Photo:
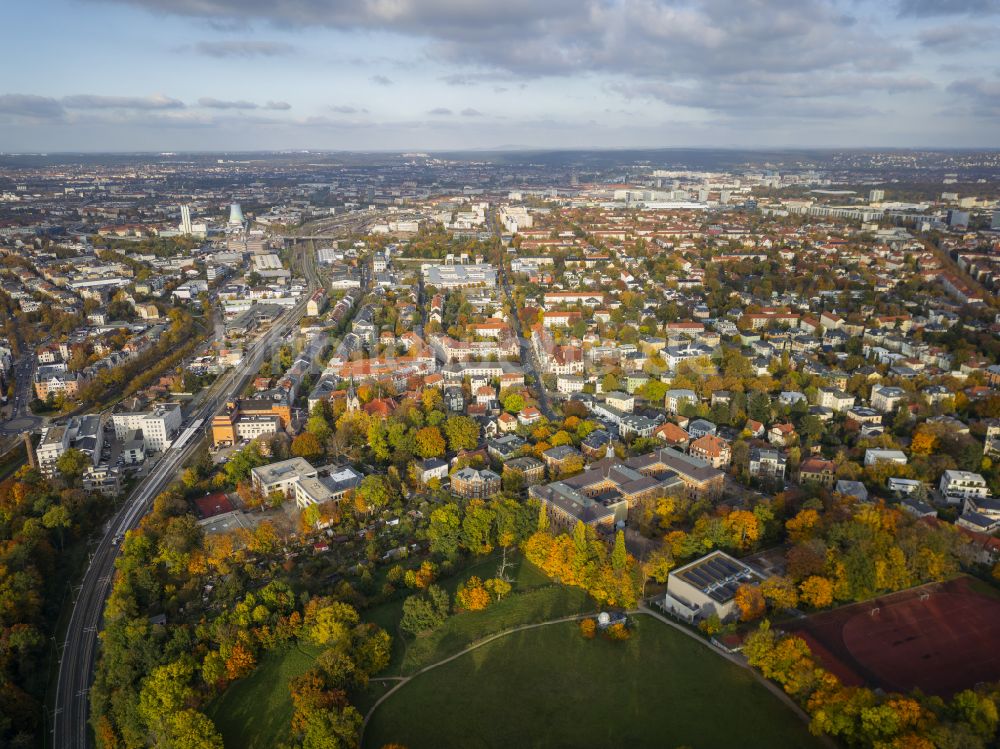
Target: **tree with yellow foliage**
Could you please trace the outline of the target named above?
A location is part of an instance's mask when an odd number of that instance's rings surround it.
[[[755,545],[761,536],[761,527],[757,516],[752,512],[744,510],[734,510],[724,517],[724,526],[731,538],[734,546],[740,551],[744,551]]]
[[[926,456],[934,453],[938,445],[939,441],[938,437],[930,427],[925,424],[921,424],[915,431],[913,435],[910,447],[912,453],[916,455],[922,455]]]
[[[786,577],[777,575],[769,578],[761,584],[761,591],[765,599],[774,609],[779,610],[795,608],[798,604],[798,592],[792,580]]]
[[[815,537],[818,533],[820,529],[821,519],[819,513],[814,509],[803,509],[797,513],[794,517],[785,522],[786,527],[791,543],[797,543]]]
[[[804,580],[799,587],[801,595],[802,601],[815,608],[822,608],[830,605],[833,601],[833,596],[834,588],[833,584],[828,578],[816,575],[813,575]]]

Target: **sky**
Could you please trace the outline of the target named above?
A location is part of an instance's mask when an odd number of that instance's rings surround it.
[[[4,12],[4,62],[0,69],[0,152],[254,150],[438,150],[511,148],[804,147],[1000,147],[1000,0],[240,0],[7,0]]]

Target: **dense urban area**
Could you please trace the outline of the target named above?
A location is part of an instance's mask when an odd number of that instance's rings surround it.
[[[974,151],[659,151],[350,154],[328,152],[0,156],[0,746],[197,749],[492,746],[829,747],[976,749],[997,746],[1000,664],[1000,156]]]

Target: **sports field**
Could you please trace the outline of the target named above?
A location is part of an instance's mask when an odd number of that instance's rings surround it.
[[[1000,600],[971,578],[962,577],[943,583],[924,586],[812,616],[800,622],[787,623],[784,628],[803,637],[823,665],[848,684],[880,687],[889,691],[907,692],[917,687],[926,693],[946,697],[980,682],[1000,679]]]
[[[510,634],[410,680],[376,709],[364,737],[364,747],[375,749],[389,743],[403,744],[410,749],[568,747],[676,747],[766,749],[774,747],[814,748],[822,746],[793,711],[759,683],[750,672],[731,663],[693,639],[646,615],[632,617],[633,637],[625,643],[582,639],[576,623],[563,623]]]

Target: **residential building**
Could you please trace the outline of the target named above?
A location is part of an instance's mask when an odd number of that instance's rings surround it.
[[[906,396],[906,391],[899,387],[881,386],[874,386],[871,393],[870,404],[873,409],[882,413],[893,413],[904,400]]]
[[[752,447],[749,452],[748,472],[751,477],[766,480],[784,481],[787,463],[786,457],[777,450],[756,447]]]
[[[691,442],[689,449],[689,454],[705,461],[714,468],[725,468],[731,462],[731,450],[729,444],[722,438],[712,434],[707,434]]]
[[[939,488],[946,501],[953,505],[963,502],[966,498],[986,498],[989,494],[989,490],[984,478],[980,474],[967,471],[953,470],[945,470],[940,479]]]
[[[265,497],[274,492],[289,493],[294,491],[295,484],[302,478],[315,478],[318,474],[318,470],[301,457],[295,457],[290,459],[263,466],[256,467],[251,470],[251,479],[254,489]]]
[[[451,488],[454,493],[465,498],[488,498],[500,492],[501,484],[501,477],[489,469],[478,470],[470,467],[464,467],[451,475]]]
[[[837,412],[846,411],[855,405],[855,397],[839,389],[833,388],[822,388],[819,390],[818,405],[830,408]]]
[[[117,440],[123,441],[137,430],[141,432],[146,453],[157,453],[167,449],[180,430],[183,419],[181,405],[177,403],[156,404],[152,410],[140,412],[123,412],[111,414]]]
[[[529,456],[515,458],[504,462],[502,476],[507,476],[508,473],[513,471],[520,472],[523,476],[525,486],[529,487],[543,482],[545,478],[545,464],[539,459]]]
[[[799,467],[798,480],[799,484],[816,483],[828,488],[833,487],[836,481],[836,464],[832,461],[822,459],[815,457],[811,457],[802,461]]]
[[[897,450],[873,448],[868,448],[865,453],[864,462],[865,466],[873,465],[878,462],[890,462],[902,465],[907,465],[907,460],[906,455],[901,451]]]

